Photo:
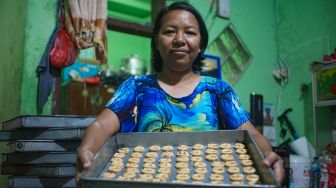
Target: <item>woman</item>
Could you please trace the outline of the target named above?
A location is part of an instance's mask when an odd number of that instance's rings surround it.
[[[249,131],[265,156],[264,162],[267,166],[272,167],[279,181],[283,180],[284,172],[280,157],[274,153],[266,138],[259,133],[250,122],[248,115],[241,105],[232,88],[224,81],[213,78],[202,76],[198,73],[202,67],[202,57],[208,42],[208,34],[205,24],[200,15],[191,5],[182,2],[172,4],[160,11],[154,25],[152,41],[153,64],[156,74],[147,75],[137,78],[131,77],[122,84],[108,103],[106,107],[93,123],[86,129],[78,154],[83,168],[89,168],[93,157],[111,135],[118,132],[130,132],[145,131],[149,132],[170,131],[200,131],[224,129],[243,129]]]

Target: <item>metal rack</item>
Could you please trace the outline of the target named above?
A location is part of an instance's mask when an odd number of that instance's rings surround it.
[[[64,116],[20,116],[2,123],[2,129],[0,132],[0,141],[7,142],[7,151],[2,153],[1,174],[5,175],[9,175],[8,180],[8,188],[32,187],[36,188],[43,187],[76,187],[75,179],[76,167],[76,151],[78,147],[85,128],[94,120],[94,117]]]

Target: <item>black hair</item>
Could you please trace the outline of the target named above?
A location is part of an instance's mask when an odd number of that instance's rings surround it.
[[[198,11],[191,5],[187,3],[183,2],[175,2],[170,5],[161,9],[156,18],[151,39],[152,61],[153,67],[155,71],[155,72],[159,72],[162,70],[163,66],[163,61],[161,56],[159,52],[156,47],[156,43],[155,40],[158,35],[160,29],[162,25],[162,20],[165,15],[174,10],[185,10],[193,14],[195,17],[199,25],[200,33],[201,37],[200,46],[200,51],[192,66],[194,72],[195,71],[201,71],[203,66],[204,65],[202,61],[205,59],[203,56],[205,50],[206,50],[208,43],[208,31],[207,31],[205,23],[202,17]]]

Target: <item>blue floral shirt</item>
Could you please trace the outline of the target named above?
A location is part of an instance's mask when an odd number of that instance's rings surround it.
[[[152,132],[175,131],[202,131],[224,129],[235,129],[245,122],[249,120],[249,116],[242,106],[237,96],[233,90],[226,82],[212,77],[202,76],[200,82],[191,94],[185,97],[179,98],[175,98],[166,93],[158,84],[156,74],[144,75],[137,78],[133,76],[129,78],[121,84],[105,107],[115,112],[119,119],[121,127],[121,132]]]

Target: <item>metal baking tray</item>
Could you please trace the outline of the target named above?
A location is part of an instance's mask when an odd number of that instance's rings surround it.
[[[48,151],[56,151],[60,152],[65,151],[76,151],[80,144],[80,140],[73,140],[69,141],[63,140],[56,141],[50,140],[17,140],[16,142],[12,142],[7,144],[8,148],[10,152],[27,152]]]
[[[260,152],[252,138],[248,132],[243,130],[229,130],[227,131],[188,132],[158,133],[120,133],[111,137],[97,154],[94,159],[92,167],[88,170],[84,170],[80,175],[80,184],[82,188],[91,188],[98,187],[102,188],[113,187],[183,187],[249,187],[279,187],[278,183],[275,179],[274,175],[271,169],[266,167],[262,162],[263,158]],[[99,175],[107,169],[112,155],[121,147],[130,147],[141,146],[148,147],[152,145],[160,145],[158,146],[171,145],[176,147],[182,144],[190,146],[197,144],[207,145],[209,143],[216,143],[220,144],[224,142],[235,143],[240,142],[245,144],[249,154],[254,163],[257,173],[260,177],[260,184],[256,185],[211,184],[206,182],[201,184],[196,184],[191,182],[183,183],[176,183],[168,180],[168,182],[154,182],[132,181],[109,179],[104,179]]]
[[[75,176],[76,170],[75,164],[57,165],[49,165],[45,164],[41,165],[8,165],[2,164],[1,167],[1,174],[4,175],[26,176],[41,176],[58,177],[71,176]]]
[[[45,115],[44,116],[38,115],[26,115],[24,116],[19,116],[4,122],[2,124],[4,130],[20,128],[65,128],[63,127],[72,128],[85,128],[95,120],[95,117],[91,116],[87,116],[55,115],[51,116]]]
[[[8,177],[8,188],[41,188],[50,187],[75,188],[76,186],[75,178],[73,177],[64,177],[60,178],[54,177],[46,177],[26,176],[12,176]]]
[[[21,128],[23,129],[7,130],[0,130],[0,141],[5,141],[26,140],[80,140],[84,133],[84,129],[80,128],[47,128],[49,129],[43,128],[27,129]]]
[[[2,159],[3,163],[1,164],[67,164],[72,163],[72,164],[76,163],[76,152],[14,152],[10,153],[2,153]]]

